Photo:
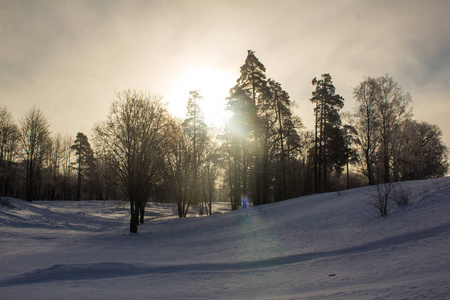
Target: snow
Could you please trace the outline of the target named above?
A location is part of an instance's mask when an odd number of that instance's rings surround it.
[[[0,299],[7,299],[302,299],[450,299],[450,177],[430,180],[395,183],[395,189],[403,188],[410,193],[410,204],[399,209],[392,205],[387,218],[379,218],[372,204],[377,187],[365,187],[346,191],[321,194],[204,217],[176,218],[174,205],[150,203],[147,209],[146,224],[139,226],[139,234],[130,234],[128,206],[122,202],[110,201],[55,202],[40,201],[31,203],[11,198],[9,205],[0,205]],[[228,205],[216,203],[216,210],[225,211]]]

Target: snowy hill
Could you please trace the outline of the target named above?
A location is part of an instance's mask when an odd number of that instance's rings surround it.
[[[86,202],[26,202],[13,199],[0,207],[0,298],[5,299],[301,299],[450,299],[450,177],[431,180],[398,183],[394,186],[407,190],[410,195],[410,203],[402,208],[391,207],[387,218],[380,218],[371,204],[376,193],[376,186],[303,197],[273,204],[205,217],[180,219],[173,216],[173,206],[153,204],[148,208],[147,224],[141,226],[138,234],[128,234],[128,206],[115,202],[90,201]]]

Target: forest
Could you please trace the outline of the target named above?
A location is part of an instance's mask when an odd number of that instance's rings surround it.
[[[442,141],[442,132],[439,127],[413,118],[412,97],[389,75],[363,78],[355,86],[353,95],[356,105],[352,112],[342,112],[345,100],[334,85],[330,73],[312,78],[311,85],[311,101],[314,105],[314,123],[311,130],[306,129],[301,119],[294,115],[292,100],[280,83],[266,75],[266,69],[250,49],[244,63],[240,68],[240,75],[226,100],[231,117],[221,129],[206,125],[199,103],[202,99],[201,91],[190,91],[185,119],[177,119],[168,112],[166,104],[161,96],[142,91],[128,90],[118,93],[105,119],[94,126],[91,141],[81,131],[74,137],[51,133],[49,122],[40,107],[32,107],[17,123],[5,106],[0,108],[0,196],[33,200],[127,200],[130,204],[130,232],[137,232],[138,224],[144,222],[145,206],[148,201],[171,202],[176,203],[179,217],[184,217],[194,205],[201,216],[211,214],[213,201],[229,201],[233,210],[239,209],[243,194],[256,206],[310,194],[342,190],[360,186],[445,176],[448,170],[448,148]]]

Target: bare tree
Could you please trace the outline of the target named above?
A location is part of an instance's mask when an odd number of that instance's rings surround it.
[[[28,201],[34,200],[39,196],[41,185],[41,174],[44,162],[48,153],[50,140],[49,124],[42,111],[39,108],[35,107],[26,113],[26,115],[20,120],[20,144],[23,156],[25,160],[26,168],[26,197]]]
[[[71,135],[66,135],[58,138],[61,138],[60,145],[61,149],[60,166],[62,174],[62,181],[61,185],[62,194],[62,198],[68,200],[73,199],[72,194],[72,166],[71,168],[72,160],[72,152],[71,148],[73,139]]]
[[[409,106],[412,100],[409,93],[404,93],[403,91],[393,79],[386,74],[384,77],[377,78],[377,82],[380,88],[380,93],[377,102],[377,108],[380,118],[380,128],[379,126],[381,140],[379,155],[382,162],[382,169],[383,181],[387,183],[391,181],[391,174],[393,151],[393,143],[398,137],[400,127],[403,121],[410,117],[411,113]]]
[[[371,195],[374,201],[373,204],[376,209],[381,217],[386,217],[388,213],[389,204],[390,202],[391,192],[393,189],[393,185],[392,183],[388,183],[380,184],[380,183],[376,185],[377,189],[375,194]]]
[[[165,168],[166,184],[169,186],[168,191],[171,198],[174,198],[177,204],[178,216],[181,217],[186,217],[193,200],[194,194],[194,189],[193,166],[194,156],[193,145],[190,141],[189,137],[182,129],[180,122],[175,122],[172,127],[171,133],[168,136],[171,142],[165,157]]]
[[[402,124],[401,138],[397,138],[395,145],[394,168],[394,174],[396,179],[403,180],[412,180],[434,178],[444,176],[448,170],[448,148],[442,141],[442,132],[438,126],[424,122],[420,122],[413,120],[408,120]]]
[[[208,146],[205,150],[206,150],[204,162],[201,169],[201,176],[200,180],[202,189],[202,201],[207,214],[212,215],[212,203],[214,199],[214,196],[217,190],[216,186],[220,173],[220,152],[219,146],[212,136],[214,131],[209,131]]]
[[[9,196],[12,194],[14,185],[15,171],[14,166],[13,166],[18,149],[19,133],[18,127],[13,120],[12,115],[7,111],[6,107],[0,107],[0,195]]]
[[[114,173],[117,184],[122,190],[130,204],[130,232],[137,232],[138,223],[144,221],[145,204],[161,185],[164,162],[164,155],[167,149],[168,140],[167,136],[169,128],[170,120],[166,107],[159,96],[151,95],[141,92],[128,90],[117,94],[118,99],[111,105],[107,120],[95,126],[95,139],[99,148],[101,148],[100,157],[111,169]]]
[[[375,79],[370,77],[360,83],[358,87],[354,89],[354,95],[357,104],[353,115],[354,119],[353,124],[356,144],[358,145],[361,152],[362,152],[361,159],[363,173],[368,177],[369,185],[375,184],[374,170],[376,162],[376,154],[380,141],[380,135],[378,130],[380,122],[376,107],[377,98],[380,92],[380,89]]]
[[[354,89],[354,93],[357,103],[353,116],[354,120],[353,125],[355,129],[355,139],[359,148],[362,153],[362,160],[365,164],[362,167],[363,171],[367,176],[370,184],[375,184],[375,182],[391,182],[395,157],[398,153],[398,145],[403,144],[402,135],[402,126],[411,115],[411,110],[409,106],[411,102],[411,97],[409,93],[405,93],[391,77],[387,75],[382,77],[365,79],[358,87]]]
[[[62,137],[61,134],[57,134],[57,135],[51,138],[49,145],[50,149],[49,148],[48,163],[47,161],[48,169],[48,173],[46,193],[47,199],[56,200],[54,199],[60,198],[59,190],[61,185],[60,182],[61,160],[63,153],[62,151],[63,149]]]

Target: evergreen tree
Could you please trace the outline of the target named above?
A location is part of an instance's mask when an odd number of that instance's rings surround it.
[[[343,99],[340,95],[335,93],[335,88],[332,82],[332,77],[328,74],[323,74],[321,79],[313,78],[312,85],[316,87],[310,100],[316,105],[314,109],[315,115],[315,125],[314,160],[314,188],[315,192],[322,192],[328,190],[328,182],[329,172],[333,169],[340,173],[345,154],[345,141],[341,127],[341,121],[339,111],[344,105]]]
[[[193,199],[196,204],[200,204],[200,215],[203,215],[203,207],[200,194],[199,183],[199,169],[200,169],[204,159],[203,154],[204,154],[207,141],[207,128],[203,114],[198,103],[202,98],[198,91],[191,91],[187,106],[187,117],[182,124],[182,127],[192,144],[192,164],[191,168],[192,172],[192,179]]]
[[[274,190],[273,201],[283,200],[295,195],[288,189],[286,169],[288,161],[291,160],[293,154],[299,147],[299,136],[296,129],[301,127],[301,123],[300,119],[294,117],[291,111],[290,95],[282,88],[280,83],[276,82],[272,79],[268,79],[268,84],[267,95],[268,105],[264,106],[264,110],[268,116],[267,112],[272,110],[272,119],[267,119],[266,124],[273,124],[273,133],[271,139],[273,144],[272,148],[267,149],[272,155],[271,161],[268,165],[271,170],[275,170],[272,174],[270,179],[277,188]],[[277,168],[274,166],[280,166]]]
[[[72,150],[74,150],[77,158],[75,164],[75,168],[77,172],[77,177],[78,181],[77,186],[77,200],[81,200],[82,184],[82,178],[87,177],[90,171],[94,171],[94,165],[95,161],[94,159],[94,155],[89,142],[87,136],[80,132],[77,135],[73,145],[71,147]]]
[[[253,51],[249,50],[244,64],[241,68],[241,74],[237,81],[237,85],[230,91],[230,98],[228,98],[228,108],[233,114],[227,125],[227,148],[231,157],[228,160],[230,185],[232,189],[232,206],[237,203],[242,192],[250,195],[254,205],[263,204],[283,199],[287,196],[287,180],[285,174],[277,166],[281,165],[282,170],[289,155],[296,148],[294,141],[298,141],[298,135],[295,127],[300,123],[293,116],[290,109],[290,99],[288,93],[282,89],[280,84],[272,79],[266,80],[265,67],[256,57]]]
[[[252,100],[238,85],[231,90],[229,99],[228,97],[227,108],[233,114],[226,125],[224,139],[225,152],[227,155],[227,162],[228,170],[227,174],[230,188],[230,197],[232,209],[236,210],[240,204],[241,193],[247,193],[248,187],[248,175],[250,164],[250,135],[253,127],[253,121],[255,117],[255,108]]]
[[[240,69],[240,77],[238,78],[236,87],[232,89],[230,93],[232,97],[237,100],[241,99],[245,101],[242,105],[246,107],[246,121],[251,126],[250,131],[246,139],[241,142],[244,142],[243,149],[244,150],[243,157],[244,166],[242,180],[242,192],[248,194],[250,191],[255,205],[264,203],[262,196],[263,168],[262,163],[263,158],[261,154],[261,143],[264,142],[261,135],[264,129],[261,120],[258,115],[259,108],[263,103],[263,97],[267,87],[267,84],[264,65],[259,61],[252,50],[248,50],[248,54],[244,63]],[[251,103],[245,103],[247,99],[251,99]],[[242,92],[248,97],[241,97]],[[251,170],[247,168],[251,166]]]

